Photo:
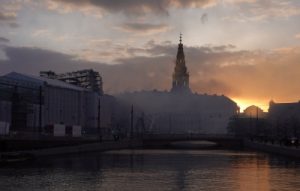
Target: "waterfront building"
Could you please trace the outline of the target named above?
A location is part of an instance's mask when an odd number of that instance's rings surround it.
[[[112,118],[115,100],[112,96],[106,95],[99,95],[99,92],[64,82],[64,81],[13,72],[0,77],[0,122],[10,123],[10,130],[13,132],[33,132],[46,133],[48,129],[56,125],[63,125],[65,128],[80,127],[84,133],[96,133],[99,127],[102,132],[108,132],[113,123]]]
[[[289,103],[275,103],[274,101],[270,101],[268,115],[268,119],[270,123],[270,125],[272,129],[272,134],[278,138],[288,138],[295,137],[300,138],[300,100],[299,102]]]

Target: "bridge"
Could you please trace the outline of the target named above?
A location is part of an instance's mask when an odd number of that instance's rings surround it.
[[[149,146],[169,146],[173,143],[179,142],[200,141],[207,141],[211,142],[216,143],[217,146],[223,148],[231,148],[235,147],[235,148],[244,146],[243,145],[243,139],[224,134],[148,134],[143,136],[143,139],[144,145]]]

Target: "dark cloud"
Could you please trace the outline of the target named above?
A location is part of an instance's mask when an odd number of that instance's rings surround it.
[[[121,12],[130,15],[145,14],[150,12],[151,13],[163,14],[167,15],[170,7],[182,8],[189,7],[195,7],[199,8],[208,6],[212,4],[216,3],[216,0],[112,0],[56,0],[50,0],[52,1],[64,3],[78,7],[87,6],[95,6],[100,8],[108,12]]]
[[[9,39],[2,37],[0,37],[0,43],[9,43],[11,41]]]
[[[164,32],[168,30],[168,25],[164,24],[160,24],[142,23],[136,23],[130,22],[132,23],[125,23],[120,26],[121,27],[116,27],[119,29],[126,32],[133,32],[143,34],[151,34],[160,32]]]
[[[7,24],[8,26],[12,28],[17,28],[21,26],[17,23],[15,22],[11,22]]]
[[[0,11],[0,27],[1,25],[5,26],[8,26],[12,28],[15,28],[19,27],[19,24],[15,22],[16,18],[16,15],[12,13],[8,14],[5,14]]]
[[[169,42],[163,42],[162,44],[158,44],[154,41],[150,41],[146,44],[145,48],[128,48],[127,51],[132,55],[138,54],[139,53],[143,53],[148,55],[152,57],[155,56],[161,55],[172,56],[176,55],[177,47],[178,46]],[[228,52],[235,48],[235,46],[230,44],[226,45],[222,45],[218,46],[209,45],[198,47],[185,47],[185,52],[188,52],[188,54],[193,55],[197,55],[202,57],[206,55],[204,54],[211,53],[215,54],[218,52]]]
[[[19,47],[4,47],[4,51],[8,59],[0,61],[0,70],[2,73],[12,71],[34,74],[38,74],[42,70],[51,70],[68,71],[70,66],[73,69],[79,68],[80,64],[76,61],[72,59],[76,58],[72,56],[51,51],[37,48]]]
[[[0,21],[8,21],[15,20],[15,15],[11,14],[5,14],[2,12],[0,12]]]

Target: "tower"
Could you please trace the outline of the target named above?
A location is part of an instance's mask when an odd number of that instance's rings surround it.
[[[173,79],[171,92],[180,93],[188,93],[190,92],[189,83],[189,73],[187,72],[187,68],[185,64],[185,58],[183,49],[182,38],[182,34],[180,34],[180,41],[179,41],[177,54],[174,72],[173,75]]]

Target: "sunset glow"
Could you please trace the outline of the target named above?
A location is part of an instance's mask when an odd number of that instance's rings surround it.
[[[232,98],[238,105],[240,108],[240,112],[242,112],[248,107],[252,105],[258,106],[260,108],[265,112],[267,112],[269,107],[268,102],[267,100],[260,100],[246,99]]]

